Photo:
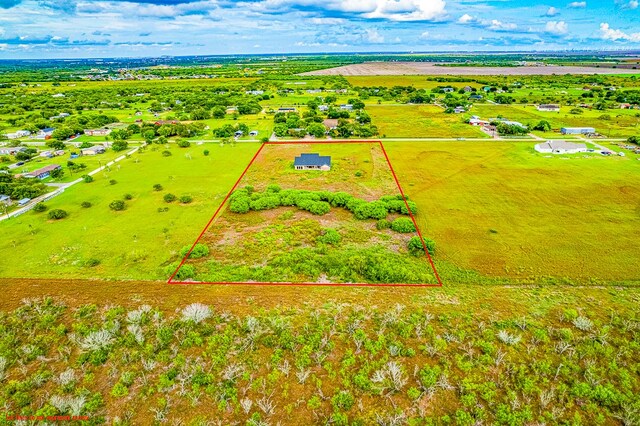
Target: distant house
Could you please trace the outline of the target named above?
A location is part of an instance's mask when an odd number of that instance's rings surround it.
[[[46,128],[42,129],[36,134],[34,138],[37,139],[50,139],[55,129],[53,128]]]
[[[468,97],[470,98],[468,99],[473,100],[480,100],[484,98],[482,97],[484,96],[475,94]]]
[[[54,155],[52,151],[44,151],[40,153],[39,156],[45,158],[50,158],[54,157]]]
[[[353,110],[353,105],[351,104],[341,104],[340,107],[341,110],[345,110],[349,111]]]
[[[27,147],[0,147],[0,155],[14,155],[18,153],[18,152],[22,152],[26,151]]]
[[[32,200],[29,198],[24,198],[20,200],[19,200],[17,204],[20,206],[23,206],[27,204],[27,203]]]
[[[537,106],[537,110],[540,111],[552,112],[556,112],[560,111],[560,106],[556,104],[540,104]]]
[[[491,91],[491,87],[489,86],[484,86],[483,89],[484,92],[489,92]]]
[[[491,117],[490,122],[499,122],[506,125],[513,126],[517,126],[522,128],[526,128],[528,127],[519,122],[500,118],[492,118]]]
[[[465,86],[463,89],[464,92],[468,92],[467,93],[472,91],[473,90],[472,87],[468,86]]]
[[[489,121],[480,119],[478,116],[472,116],[469,120],[469,124],[473,126],[483,126],[488,125],[491,123]]]
[[[3,194],[1,195],[0,196],[0,203],[7,205],[9,205],[11,202],[11,200],[9,196]]]
[[[61,98],[65,97],[65,95],[61,93],[57,93],[57,94],[52,95],[52,97],[57,98]]]
[[[587,152],[587,148],[585,144],[579,143],[573,143],[564,141],[556,140],[551,140],[535,145],[535,151],[542,153],[565,154],[570,154],[582,152]]]
[[[172,125],[179,124],[179,121],[175,120],[159,120],[153,123],[157,126],[168,125]]]
[[[329,110],[329,106],[327,105],[320,105],[318,108],[319,110],[325,112],[323,111],[327,111]]]
[[[105,136],[110,134],[111,133],[111,129],[85,129],[83,134],[90,136]]]
[[[330,130],[334,129],[338,127],[338,119],[326,119],[323,121],[323,125],[329,130]]]
[[[441,90],[446,93],[454,92],[454,88],[452,87],[446,87]]]
[[[51,164],[31,172],[25,174],[24,176],[33,178],[44,179],[50,176],[52,171],[59,169],[61,169],[61,166],[57,164]]]
[[[296,112],[296,108],[294,107],[280,107],[279,109],[278,107],[278,112],[282,113],[295,112]]]
[[[620,109],[633,109],[633,106],[631,104],[627,103],[623,103],[621,104],[620,105]]]
[[[30,131],[26,130],[20,130],[13,133],[7,133],[6,135],[8,139],[17,139],[23,137],[29,136],[31,133]]]
[[[143,113],[140,111],[136,111],[134,115],[137,116],[142,116]]]
[[[106,150],[105,146],[100,145],[96,145],[91,147],[81,149],[82,156],[83,155],[95,155],[104,153]]]
[[[294,162],[294,168],[297,170],[318,170],[327,171],[331,169],[331,156],[321,156],[316,153],[302,153],[299,157],[295,157]]]
[[[591,127],[564,127],[562,128],[561,129],[561,134],[591,134],[596,133],[595,128]]]
[[[253,90],[249,91],[246,91],[245,94],[252,95],[263,95],[264,93],[264,91],[262,90]]]
[[[53,121],[57,119],[65,118],[71,115],[68,113],[60,113],[59,115],[53,116],[49,118],[52,122]]]
[[[461,106],[457,106],[454,110],[454,114],[455,113],[457,114],[466,112],[466,110],[465,108]]]

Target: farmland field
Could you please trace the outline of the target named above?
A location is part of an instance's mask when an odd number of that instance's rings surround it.
[[[360,216],[357,207],[350,207],[351,200],[380,207],[384,205],[379,199],[390,197],[404,209],[404,203],[381,148],[377,143],[301,144],[269,144],[264,146],[230,198],[230,203],[198,242],[197,249],[206,247],[206,251],[191,259],[177,272],[177,278],[211,282],[245,282],[250,281],[273,282],[359,283],[394,283],[437,284],[436,279],[412,223],[408,230],[396,230],[395,223],[411,222],[406,211],[385,210],[377,217]],[[293,159],[304,152],[315,152],[331,157],[331,171],[302,171],[293,169]],[[235,197],[245,197],[252,210],[240,212],[233,207],[241,203]],[[411,255],[407,246],[414,237],[420,245],[421,254]],[[316,211],[312,204],[326,205],[326,210]],[[185,271],[195,267],[195,273]],[[380,227],[380,221],[386,223],[385,227]]]
[[[395,137],[410,138],[426,138],[489,137],[478,128],[464,123],[461,114],[445,114],[442,108],[432,105],[407,105],[405,106],[369,106],[367,110],[372,118],[372,122],[378,127],[380,135],[391,138]]]
[[[628,281],[637,283],[640,276],[640,240],[636,236],[640,221],[640,163],[635,157],[569,156],[552,156],[540,154],[533,150],[533,142],[484,142],[462,143],[433,142],[425,143],[390,142],[385,145],[399,178],[405,185],[407,195],[416,201],[424,214],[417,218],[420,228],[438,243],[437,266],[445,282],[473,279],[460,274],[452,267],[476,271],[487,277],[506,277],[512,280],[539,282],[548,279],[555,282],[595,283]]]

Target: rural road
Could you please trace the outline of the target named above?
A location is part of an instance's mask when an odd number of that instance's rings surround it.
[[[25,206],[5,215],[0,216],[0,221],[21,215],[32,209],[34,205],[40,202],[48,200],[62,193],[67,189],[76,184],[84,181],[81,177],[71,182],[65,183],[49,183],[48,186],[54,186],[58,188],[55,191],[44,194],[32,200]],[[88,173],[88,175],[93,176],[106,168],[126,158],[140,149],[139,145],[125,154],[94,170]]]

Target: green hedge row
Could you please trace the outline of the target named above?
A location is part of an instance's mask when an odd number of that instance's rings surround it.
[[[230,197],[230,210],[235,213],[246,213],[252,210],[256,211],[273,209],[284,206],[294,206],[317,215],[322,215],[328,213],[331,207],[340,207],[351,211],[357,219],[363,220],[368,219],[385,219],[389,213],[396,213],[408,215],[410,209],[413,214],[417,214],[417,205],[412,201],[405,202],[401,195],[389,196],[383,196],[378,200],[369,202],[344,192],[316,191],[288,189],[282,189],[277,185],[269,185],[264,192],[256,192],[249,186],[234,191]]]

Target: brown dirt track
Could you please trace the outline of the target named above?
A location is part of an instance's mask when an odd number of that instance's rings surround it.
[[[503,75],[539,75],[590,74],[639,74],[640,70],[613,68],[601,68],[581,66],[532,66],[510,67],[478,67],[456,66],[439,66],[432,63],[420,62],[368,62],[355,64],[332,68],[313,71],[302,74],[305,75],[336,75],[353,76],[376,75],[471,75],[475,76],[482,75],[488,76]]]

